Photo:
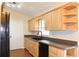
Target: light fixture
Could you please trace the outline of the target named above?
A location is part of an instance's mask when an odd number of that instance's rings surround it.
[[[14,8],[15,7],[20,8],[22,4],[18,2],[7,2],[7,4],[5,4],[9,7],[13,7]]]
[[[19,8],[22,6],[20,5],[16,6]]]

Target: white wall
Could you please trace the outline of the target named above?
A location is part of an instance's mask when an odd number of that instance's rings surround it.
[[[25,30],[24,29],[24,25],[25,19],[26,21],[28,17],[19,13],[9,10],[7,11],[10,11],[10,36],[12,36],[10,39],[10,50],[22,48],[24,48],[24,36]],[[27,28],[27,23],[26,26]],[[27,29],[26,31],[28,31]]]

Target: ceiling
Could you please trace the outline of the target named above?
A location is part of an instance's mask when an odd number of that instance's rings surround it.
[[[64,2],[18,2],[22,5],[21,6],[20,8],[14,7],[12,7],[6,6],[6,8],[13,10],[26,15],[29,17],[32,17],[37,15],[43,12],[50,10],[52,7],[52,9],[56,7],[57,6],[64,4]]]

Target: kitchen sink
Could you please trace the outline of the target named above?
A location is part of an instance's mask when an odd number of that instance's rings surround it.
[[[33,36],[32,39],[38,40],[42,40],[42,37],[40,36]]]

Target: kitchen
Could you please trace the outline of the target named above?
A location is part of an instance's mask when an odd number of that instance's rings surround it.
[[[22,3],[22,7],[17,8],[17,7],[12,7],[6,4],[14,4],[15,5],[20,3],[5,3],[5,5],[3,11],[7,11],[7,12],[10,12],[10,55],[11,57],[20,57],[20,56],[23,57],[23,55],[24,55],[24,57],[76,57],[79,56],[79,40],[78,39],[79,38],[79,31],[78,30],[79,29],[79,26],[78,25],[79,25],[79,21],[78,20],[79,19],[78,17],[78,6],[79,6],[78,3],[75,2],[37,2],[37,3],[34,3],[34,2],[21,2]],[[24,50],[24,51],[21,51],[21,50]],[[27,53],[30,55],[27,55]],[[23,54],[23,55],[20,55],[20,54]],[[24,55],[25,53],[26,55]],[[16,51],[16,50],[18,50]],[[29,6],[29,7],[28,7]],[[27,8],[26,7],[27,7]],[[42,8],[41,8],[42,7]],[[36,9],[37,9],[37,10]],[[20,50],[20,51],[19,50]],[[17,51],[18,51],[18,52]],[[24,53],[23,53],[24,52]],[[17,55],[16,54],[17,54]],[[27,56],[26,55],[27,55]]]

